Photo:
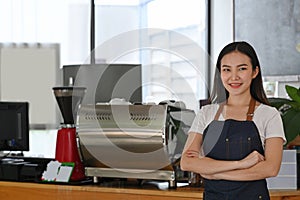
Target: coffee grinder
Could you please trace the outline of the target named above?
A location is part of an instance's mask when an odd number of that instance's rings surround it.
[[[77,116],[77,112],[81,103],[86,90],[86,88],[82,87],[74,87],[54,87],[53,90],[61,112],[64,121],[61,125],[60,129],[58,131],[57,135],[56,146],[55,159],[60,162],[70,162],[74,163],[74,168],[72,174],[70,178],[71,181],[79,181],[84,179],[85,177],[84,167],[79,155],[77,144],[76,124],[75,120]]]

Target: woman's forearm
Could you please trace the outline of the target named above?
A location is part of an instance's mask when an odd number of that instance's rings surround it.
[[[182,170],[186,171],[190,171],[201,174],[212,174],[233,170],[239,169],[239,166],[238,161],[224,161],[216,160],[206,157],[190,157],[184,156],[182,157],[181,166]]]
[[[267,139],[265,151],[265,160],[261,161],[250,167],[242,169],[234,170],[223,171],[223,172],[212,174],[204,174],[206,173],[201,174],[204,178],[213,179],[233,180],[240,181],[254,180],[258,180],[270,177],[273,177],[277,175],[280,169],[282,157],[282,146],[283,142],[282,139],[278,138],[269,138],[271,139]],[[247,156],[247,158],[251,159],[251,156]]]
[[[278,171],[265,161],[263,161],[250,168],[246,169],[242,169],[226,171],[227,172],[216,173],[212,175],[207,176],[204,174],[201,175],[205,178],[211,179],[222,180],[243,181],[247,181],[258,180],[276,176],[278,173]]]
[[[253,166],[264,159],[264,157],[256,151],[253,152],[243,159],[238,161],[231,161],[217,160],[207,157],[199,157],[199,153],[198,155],[197,152],[193,151],[186,151],[183,155],[181,163],[181,168],[186,171],[192,171],[201,174],[211,175],[214,174],[229,171],[248,168]]]

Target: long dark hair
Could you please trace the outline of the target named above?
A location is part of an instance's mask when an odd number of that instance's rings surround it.
[[[250,87],[250,93],[252,97],[260,103],[269,104],[268,100],[263,87],[263,86],[260,63],[256,53],[253,47],[248,43],[243,41],[238,41],[240,42],[234,42],[227,45],[222,49],[218,57],[215,71],[214,80],[214,84],[213,89],[211,95],[209,99],[211,103],[219,103],[223,102],[228,99],[229,94],[227,90],[225,88],[221,80],[220,74],[221,62],[222,59],[225,55],[234,51],[237,51],[246,55],[250,58],[253,71],[257,66],[259,69],[259,71],[257,75],[252,81]]]

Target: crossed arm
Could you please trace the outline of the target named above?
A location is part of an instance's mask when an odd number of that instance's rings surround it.
[[[242,160],[232,161],[215,160],[208,157],[201,156],[200,151],[202,140],[202,134],[194,133],[190,133],[187,140],[181,159],[181,166],[182,170],[187,171],[191,171],[199,174],[203,177],[209,179],[217,179],[242,181],[251,180],[258,180],[270,177],[276,176],[279,171],[282,157],[283,145],[283,139],[275,137],[267,139],[265,146],[265,156],[263,156],[256,151],[254,151]]]

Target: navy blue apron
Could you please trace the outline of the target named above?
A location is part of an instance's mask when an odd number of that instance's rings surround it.
[[[264,151],[258,130],[252,119],[255,107],[255,100],[251,98],[251,100],[247,114],[247,121],[241,121],[232,119],[228,119],[224,121],[218,121],[219,116],[222,111],[224,104],[220,105],[214,120],[209,125],[205,130],[203,134],[203,153],[208,157],[219,160],[241,160],[253,151],[255,150],[264,156]],[[217,180],[212,180],[204,179],[204,200],[243,200],[270,199],[266,181],[265,179],[253,181],[239,181]]]

